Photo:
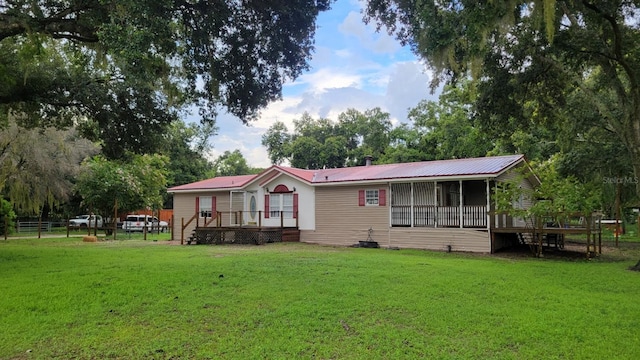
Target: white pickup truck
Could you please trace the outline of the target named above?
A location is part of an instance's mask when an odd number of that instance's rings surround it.
[[[103,227],[103,218],[99,215],[79,215],[74,218],[69,220],[69,226],[76,228],[85,228],[89,227],[92,228],[96,227],[100,228]]]
[[[133,214],[127,216],[122,226],[122,229],[128,232],[144,231],[145,223],[146,225],[146,232],[152,232],[157,231],[164,232],[168,230],[168,223],[164,221],[160,221],[157,217],[148,215],[139,215]]]

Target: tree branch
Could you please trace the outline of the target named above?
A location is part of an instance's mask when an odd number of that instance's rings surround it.
[[[635,72],[626,60],[622,51],[622,33],[619,25],[614,16],[607,14],[589,1],[583,0],[583,3],[585,7],[593,11],[599,15],[609,23],[613,31],[614,43],[613,51],[615,55],[615,61],[619,63],[627,74],[632,89],[638,89],[638,85]]]
[[[7,38],[30,32],[47,34],[54,38],[63,38],[80,42],[98,42],[98,38],[96,34],[96,28],[90,26],[82,25],[77,18],[78,13],[92,8],[88,6],[69,8],[49,17],[41,18],[30,16],[25,14],[17,15],[13,15],[5,13],[0,14],[0,41]],[[75,17],[69,18],[71,14],[76,14]]]
[[[623,130],[623,125],[611,111],[608,107],[592,90],[588,88],[583,80],[577,75],[572,72],[566,70],[564,66],[555,60],[544,56],[539,56],[540,60],[554,67],[573,80],[573,83],[590,98],[597,110],[605,117],[607,122],[618,132]]]

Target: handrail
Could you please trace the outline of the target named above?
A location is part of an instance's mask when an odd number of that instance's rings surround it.
[[[216,212],[216,216],[214,217],[212,216],[208,222],[206,216],[204,219],[204,227],[207,227],[213,220],[217,220],[220,219],[221,212],[217,211]],[[218,226],[219,221],[216,221],[216,226]]]
[[[190,224],[195,218],[197,223],[197,219],[198,213],[196,213],[188,220],[186,224],[185,225],[184,218],[182,218],[181,231],[181,244],[184,244],[184,231],[189,224]]]
[[[543,220],[551,220],[557,225],[554,227],[573,228],[584,228],[597,229],[600,223],[597,219],[602,215],[597,212],[586,213],[580,212],[551,212],[542,214],[537,216],[531,215],[526,219],[513,214],[509,211],[500,211],[492,210],[487,213],[492,217],[495,216],[509,216],[513,218],[520,219],[526,222],[531,220],[532,227],[536,229],[546,227],[545,223],[552,222]],[[496,228],[508,227],[510,226],[496,226]]]

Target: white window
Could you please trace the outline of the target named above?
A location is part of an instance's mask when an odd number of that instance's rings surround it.
[[[379,202],[379,190],[366,190],[365,193],[365,204],[368,206],[372,205],[374,206],[378,206]]]
[[[279,218],[280,216],[280,207],[281,199],[280,194],[270,194],[269,199],[269,210],[270,214],[268,215],[272,218]]]
[[[199,197],[199,217],[204,218],[211,218],[212,216],[212,200],[211,196],[202,196],[204,197]]]
[[[282,194],[282,209],[284,218],[288,219],[293,218],[294,204],[293,198],[293,194],[289,193],[290,194]]]
[[[269,214],[271,218],[280,218],[280,213],[282,210],[283,218],[293,218],[294,206],[294,197],[292,193],[282,193],[284,194],[271,193],[269,201]]]

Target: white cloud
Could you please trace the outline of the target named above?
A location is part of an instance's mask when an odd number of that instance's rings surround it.
[[[300,82],[308,84],[313,92],[323,92],[329,89],[347,87],[356,87],[360,86],[361,79],[360,75],[347,73],[337,69],[329,68],[322,68],[315,72],[302,75],[300,78]]]
[[[376,32],[374,26],[365,24],[362,20],[362,15],[356,11],[351,11],[340,25],[338,28],[341,33],[355,37],[360,43],[360,45],[372,51],[377,54],[393,54],[401,48],[397,41],[387,34],[387,32],[382,28],[380,32]]]
[[[379,107],[385,112],[389,112],[394,124],[407,121],[407,114],[409,109],[416,106],[423,99],[435,100],[437,96],[431,94],[429,89],[430,75],[418,61],[391,64],[367,75],[352,74],[325,69],[303,76],[307,90],[296,96],[285,96],[283,100],[274,102],[262,111],[259,119],[247,126],[242,125],[240,121],[229,115],[221,115],[218,120],[220,135],[213,139],[215,149],[211,153],[214,158],[229,150],[239,149],[247,160],[250,166],[259,167],[266,167],[270,166],[266,150],[261,144],[262,135],[277,121],[283,122],[289,130],[293,130],[293,121],[300,118],[305,111],[315,118],[328,118],[335,121],[341,113],[351,108],[361,111]],[[384,90],[380,92],[360,88],[363,79]]]
[[[394,65],[388,81],[385,97],[387,108],[399,121],[404,122],[407,120],[408,109],[416,106],[421,100],[428,99],[433,100],[437,99],[437,95],[430,93],[429,85],[432,75],[426,72],[423,65],[416,61],[410,62],[401,62]]]
[[[300,96],[288,96],[283,98],[283,100],[270,103],[263,111],[261,111],[259,119],[252,123],[253,127],[262,134],[270,127],[278,121],[283,122],[289,129],[293,129],[293,120],[300,117],[300,113],[295,109],[302,100]]]
[[[270,164],[266,150],[261,144],[261,137],[277,120],[282,122],[293,131],[293,121],[300,118],[305,111],[315,118],[328,118],[336,121],[339,114],[351,108],[361,111],[378,107],[390,113],[393,123],[406,122],[408,109],[414,107],[423,99],[437,99],[436,95],[430,94],[429,87],[431,76],[409,50],[401,47],[395,40],[384,32],[376,34],[374,26],[364,24],[359,13],[362,3],[354,0],[338,0],[334,5],[335,14],[324,18],[328,22],[321,25],[316,35],[317,45],[311,63],[312,69],[293,81],[284,85],[283,99],[269,104],[261,113],[259,118],[247,127],[236,118],[227,114],[221,114],[218,119],[220,134],[212,139],[214,147],[211,155],[216,157],[227,151],[240,150],[250,166],[267,168]]]
[[[252,126],[242,125],[239,120],[227,115],[217,120],[221,129],[220,134],[213,139],[213,148],[207,152],[209,160],[214,160],[226,151],[232,152],[238,149],[247,161],[248,165],[254,167],[267,167],[271,165],[266,150],[261,144],[261,138],[265,131],[265,129]]]

